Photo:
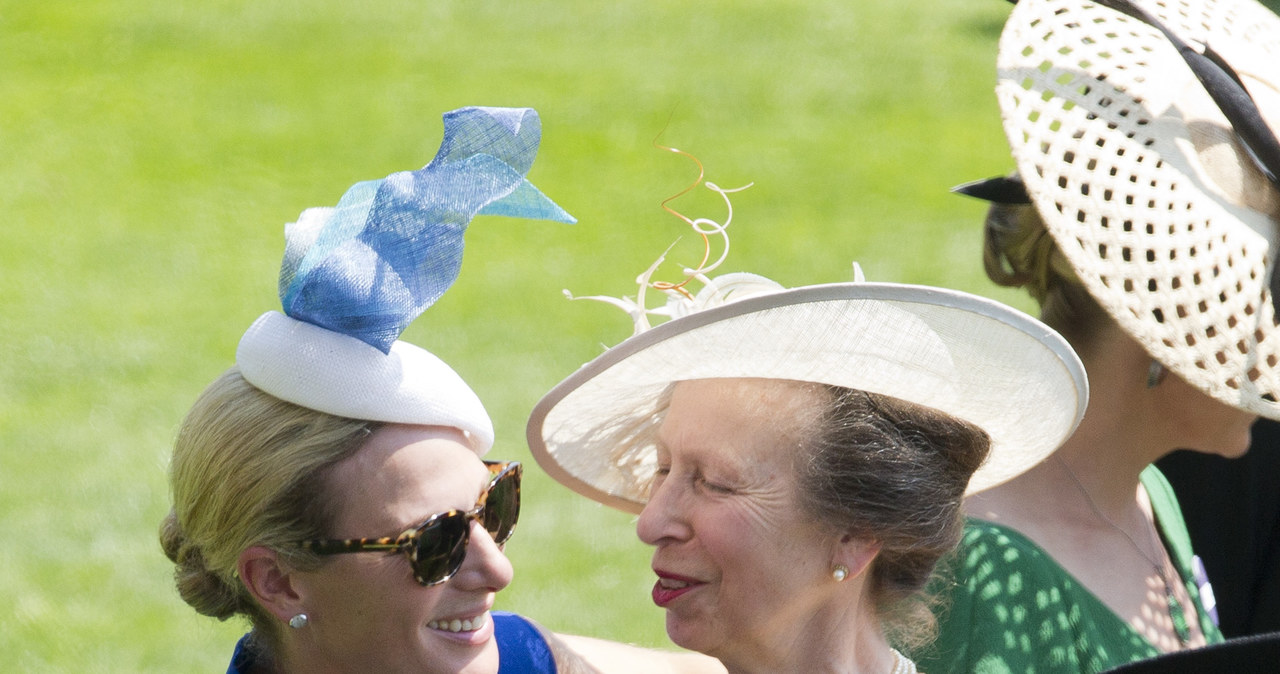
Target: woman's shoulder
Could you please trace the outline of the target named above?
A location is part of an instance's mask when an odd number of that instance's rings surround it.
[[[1049,554],[1027,536],[1011,526],[979,518],[967,518],[957,556],[964,567],[971,568],[980,566],[1011,567],[1038,566],[1049,564],[1056,566]]]
[[[252,632],[241,637],[237,642],[229,665],[226,674],[249,674],[255,668],[258,659],[256,651],[252,643]]]
[[[658,671],[673,674],[724,674],[725,669],[717,659],[699,653],[659,650],[596,638],[552,632],[531,620],[516,614],[494,612],[495,626],[500,654],[500,674],[541,673],[578,674],[609,672],[616,674],[653,674]]]
[[[1053,572],[1054,563],[1040,547],[1015,529],[992,521],[970,518],[966,521],[960,545],[937,570],[931,588],[939,630],[935,642],[909,654],[926,672],[993,671],[1020,671],[1030,662],[1024,653],[1031,645],[1025,634],[1035,631],[1043,620],[1037,618],[1039,607],[1058,602],[1066,595],[1057,586],[1063,579]],[[1050,595],[1056,602],[1045,601]]]
[[[499,674],[557,674],[556,661],[545,637],[533,622],[517,614],[505,612],[493,611],[491,615],[494,625],[494,633],[500,657]],[[259,658],[250,633],[246,634],[237,643],[226,674],[248,674],[253,671]]]
[[[1087,607],[1091,613],[1096,601],[1085,587],[1043,548],[1017,529],[1000,523],[970,518],[966,523],[961,543],[947,564],[941,567],[938,575],[944,582],[942,594],[947,595],[953,611],[970,614],[971,619],[986,620],[989,615],[1002,615],[1016,607],[1019,614],[1039,613],[1045,611],[1055,612],[1067,606]]]
[[[990,614],[1003,614],[1015,605],[1039,608],[1075,601],[1081,589],[1075,579],[1042,548],[1018,530],[1000,523],[970,518],[966,523],[960,544],[935,575],[933,588],[949,607],[953,618],[968,614],[960,620],[987,620]]]

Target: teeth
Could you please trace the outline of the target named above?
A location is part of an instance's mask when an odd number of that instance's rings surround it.
[[[690,585],[688,582],[665,578],[660,578],[658,583],[665,589],[672,590],[681,589]]]
[[[484,625],[484,616],[480,615],[469,619],[435,620],[429,622],[427,626],[431,629],[446,631],[455,633],[472,631],[478,629]]]

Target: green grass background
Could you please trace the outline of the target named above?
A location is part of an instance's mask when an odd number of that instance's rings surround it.
[[[728,271],[751,270],[790,285],[849,280],[855,259],[871,280],[927,283],[969,290],[1028,307],[1021,297],[988,284],[979,266],[981,204],[948,194],[948,186],[1010,169],[993,93],[996,38],[1009,6],[995,0],[936,0],[908,5],[894,0],[615,0],[376,0],[115,0],[0,0],[0,541],[0,648],[7,670],[30,672],[221,671],[244,625],[199,617],[177,598],[154,532],[169,507],[165,471],[176,425],[201,388],[232,363],[237,339],[258,314],[279,307],[274,283],[283,247],[282,227],[307,206],[333,205],[349,184],[424,165],[439,145],[442,112],[465,105],[530,106],[542,114],[545,133],[531,180],[581,221],[575,225],[485,217],[472,222],[460,281],[404,335],[450,362],[487,402],[498,431],[495,457],[528,459],[523,422],[538,396],[585,361],[631,333],[624,314],[602,304],[566,301],[560,293],[634,295],[634,277],[686,230],[658,206],[696,176],[692,162],[653,148],[654,138],[696,154],[720,186],[756,185],[736,197]],[[508,551],[518,572],[498,607],[527,613],[555,629],[668,648],[660,611],[649,602],[648,550],[634,538],[633,519],[578,498],[529,466],[524,520]],[[723,219],[723,207],[704,189],[675,203],[690,215]],[[686,234],[670,259],[691,264],[700,252]]]

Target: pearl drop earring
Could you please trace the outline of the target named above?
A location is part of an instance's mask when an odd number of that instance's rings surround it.
[[[841,582],[845,580],[849,573],[849,569],[843,565],[836,565],[832,572],[833,579],[837,582]]]
[[[296,629],[300,629],[307,626],[309,619],[306,613],[300,613],[293,616],[288,622],[291,628]]]

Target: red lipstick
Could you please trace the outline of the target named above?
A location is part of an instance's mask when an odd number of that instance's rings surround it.
[[[702,585],[699,581],[690,578],[668,573],[661,571],[654,571],[659,577],[652,590],[652,599],[657,606],[664,608],[678,598]]]

